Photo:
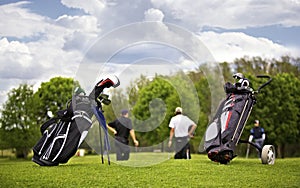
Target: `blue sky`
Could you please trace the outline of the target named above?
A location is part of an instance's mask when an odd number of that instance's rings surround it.
[[[116,61],[102,67],[105,74],[113,73],[123,75],[126,84],[132,80],[132,70],[139,70],[135,73],[146,74],[154,74],[155,70],[163,74],[168,74],[174,71],[166,62],[175,62],[177,68],[184,70],[193,69],[195,64],[182,53],[182,48],[173,45],[184,43],[179,34],[170,30],[169,24],[174,24],[183,33],[192,33],[206,48],[211,54],[216,62],[232,62],[236,58],[247,56],[260,56],[264,58],[279,58],[284,55],[289,55],[295,57],[300,57],[300,0],[276,0],[272,1],[262,0],[252,0],[238,1],[234,0],[220,1],[208,1],[180,0],[176,1],[158,0],[67,0],[30,0],[26,1],[6,0],[0,0],[0,106],[6,99],[7,92],[22,83],[33,84],[37,89],[40,83],[48,80],[54,76],[64,76],[77,78],[84,59],[94,66],[92,70],[96,69],[94,77],[96,79],[101,76],[97,70],[99,66],[99,57],[110,55],[112,49],[120,47],[111,60]],[[146,27],[140,28],[133,23],[152,21],[160,23],[156,28],[150,27],[151,33]],[[97,41],[106,42],[106,46],[93,54],[90,50],[92,45],[97,45]],[[150,65],[143,68],[133,67],[139,63],[148,63],[153,60],[154,68]],[[148,40],[154,38],[165,43],[151,44]],[[106,37],[111,37],[111,32],[117,35],[110,41],[106,41]],[[139,38],[141,42],[130,45],[129,41],[139,42],[134,38]],[[162,67],[155,67],[163,59]],[[128,24],[133,24],[134,29],[127,28]],[[86,88],[89,82],[93,82],[92,77],[89,81],[85,81]],[[185,46],[186,49],[193,49],[192,43],[191,46]],[[89,59],[86,54],[97,59]],[[142,37],[140,31],[145,31]],[[173,44],[169,46],[168,41]]]
[[[63,5],[60,0],[29,0],[30,3],[26,5],[24,5],[24,7],[29,8],[31,11],[41,15],[43,15],[51,18],[54,19],[64,14],[74,15],[79,14],[84,14],[83,12],[78,9],[75,9],[69,8]],[[8,4],[13,3],[20,2],[20,0],[1,0],[0,3],[0,5]]]

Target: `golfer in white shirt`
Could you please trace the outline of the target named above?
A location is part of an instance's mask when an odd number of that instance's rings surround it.
[[[192,138],[197,125],[188,117],[182,114],[182,108],[178,106],[175,110],[175,116],[171,118],[169,125],[170,129],[171,127],[168,146],[171,147],[172,143],[173,136],[175,136],[175,149],[176,153],[174,158],[177,159],[189,159],[191,158],[190,153],[190,148],[189,139]]]

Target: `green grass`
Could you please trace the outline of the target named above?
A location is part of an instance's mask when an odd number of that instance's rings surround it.
[[[300,158],[278,159],[277,158],[274,165],[264,165],[257,159],[245,159],[241,157],[237,157],[228,165],[220,165],[211,161],[204,155],[192,155],[192,160],[175,160],[173,159],[162,161],[158,164],[152,166],[155,155],[159,158],[161,154],[149,154],[141,153],[135,154],[133,153],[129,161],[118,163],[112,162],[110,166],[106,162],[102,164],[99,156],[72,157],[67,164],[54,167],[41,167],[30,161],[20,160],[0,159],[0,187],[160,187],[256,187],[300,187]],[[138,166],[145,166],[143,167],[132,167],[133,165]],[[114,155],[112,154],[112,161],[114,161]]]

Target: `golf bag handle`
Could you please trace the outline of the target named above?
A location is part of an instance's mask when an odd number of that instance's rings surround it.
[[[245,143],[249,144],[254,147],[260,152],[262,152],[262,148],[259,147],[259,146],[252,142],[250,142],[246,140],[239,140],[239,143]]]
[[[42,124],[41,128],[40,126],[40,131],[42,135],[44,134],[45,130],[46,130],[52,125],[58,121],[56,120],[60,119],[58,117],[54,117]]]
[[[270,76],[266,75],[258,75],[255,77],[260,78],[268,78],[269,80],[260,86],[257,90],[257,92],[261,92],[259,91],[267,85],[271,83],[270,82],[272,81],[272,78]]]

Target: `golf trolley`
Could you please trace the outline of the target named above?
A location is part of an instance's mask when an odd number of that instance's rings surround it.
[[[209,124],[205,133],[205,137],[204,148],[208,154],[208,158],[213,161],[218,162],[222,164],[228,164],[233,158],[237,156],[234,152],[236,147],[238,143],[247,143],[256,148],[260,152],[262,164],[274,164],[275,160],[275,149],[273,145],[266,145],[262,148],[253,143],[248,141],[240,140],[243,131],[247,121],[251,113],[253,107],[256,102],[256,95],[260,93],[260,90],[270,83],[273,79],[266,75],[260,75],[256,78],[265,78],[269,80],[263,84],[255,91],[250,86],[250,81],[244,77],[244,75],[240,73],[237,73],[232,76],[239,81],[233,84],[227,82],[224,87],[226,94],[226,98],[220,104],[216,114],[212,120]]]

